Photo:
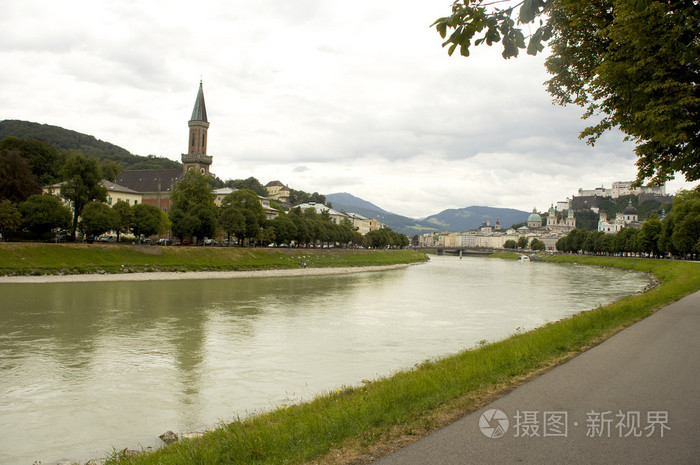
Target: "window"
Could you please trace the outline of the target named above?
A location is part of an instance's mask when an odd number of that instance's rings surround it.
[[[203,150],[205,146],[205,142],[206,134],[202,134],[202,146]]]
[[[138,202],[138,200],[134,200],[134,204],[135,206]]]
[[[112,198],[110,195],[107,200],[108,204],[108,205],[112,205]]]
[[[191,135],[191,147],[194,147],[195,145],[195,135],[194,131]]]

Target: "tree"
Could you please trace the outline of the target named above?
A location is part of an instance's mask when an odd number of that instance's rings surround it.
[[[77,228],[79,218],[85,205],[89,202],[95,200],[102,202],[106,200],[107,190],[101,185],[102,175],[97,160],[94,158],[85,157],[81,152],[75,151],[71,151],[66,161],[60,171],[60,175],[65,181],[61,186],[61,195],[72,203],[73,211],[73,217],[72,234],[74,238]]]
[[[221,216],[225,216],[227,222],[230,217],[231,224],[235,227],[230,232],[238,238],[241,245],[246,238],[251,239],[257,239],[260,233],[262,227],[265,223],[265,214],[257,194],[253,191],[249,189],[239,189],[228,195],[223,199],[221,209]]]
[[[116,219],[115,230],[117,234],[117,243],[120,239],[120,235],[123,233],[129,233],[132,227],[134,218],[132,209],[127,202],[120,200],[112,207],[116,214]]]
[[[69,227],[71,219],[71,214],[70,210],[62,205],[60,201],[56,196],[49,194],[38,194],[30,196],[26,201],[19,204],[19,209],[22,215],[22,225],[29,231],[38,235],[43,235],[55,229],[59,228],[63,229]]]
[[[213,236],[216,226],[216,220],[217,212],[211,187],[204,175],[194,170],[190,170],[178,183],[171,193],[171,199],[174,203],[170,213],[170,221],[172,222],[173,234],[181,239],[193,237],[200,239]]]
[[[168,226],[163,222],[168,218],[164,218],[161,211],[155,206],[141,203],[132,207],[133,220],[132,225],[132,230],[135,235],[139,237],[143,236],[146,237],[161,233]]]
[[[0,200],[5,199],[15,203],[22,202],[32,195],[41,193],[41,187],[36,176],[33,173],[26,159],[20,156],[19,150],[0,150]]]
[[[19,152],[20,156],[25,159],[41,185],[49,185],[60,181],[59,172],[65,160],[65,156],[58,151],[56,147],[50,144],[39,140],[9,136],[0,141],[0,152],[6,150]]]
[[[117,228],[118,216],[117,212],[102,202],[92,201],[86,204],[81,215],[81,220],[80,227],[83,232],[89,236],[97,236],[109,231]]]
[[[552,52],[546,63],[547,71],[554,76],[546,85],[555,102],[562,105],[574,104],[584,108],[584,118],[596,117],[597,123],[583,130],[580,136],[592,144],[606,131],[617,127],[636,143],[638,173],[636,183],[641,184],[647,179],[659,184],[673,178],[675,172],[683,173],[687,181],[700,180],[700,98],[697,87],[700,70],[700,17],[696,0],[527,0],[502,8],[503,1],[485,4],[483,0],[456,0],[452,7],[452,15],[436,20],[434,25],[444,39],[449,28],[453,32],[442,46],[450,45],[450,56],[459,46],[461,55],[468,56],[471,45],[503,43],[503,58],[517,57],[519,50],[527,47],[527,53],[533,55],[543,50],[543,42],[550,42]],[[530,36],[526,47],[523,31],[515,25],[524,25],[539,21],[540,25]]]
[[[267,190],[255,177],[250,177],[246,179],[229,180],[224,183],[228,187],[238,189],[248,189],[254,191],[256,194],[264,197],[268,195]]]
[[[239,238],[245,237],[246,227],[246,220],[241,208],[237,208],[234,206],[226,205],[222,205],[219,216],[219,225],[225,231],[230,242],[232,236]]]
[[[272,226],[275,236],[275,240],[279,243],[288,243],[296,237],[298,231],[294,221],[285,214],[282,213],[272,221]]]
[[[700,240],[700,185],[692,190],[688,191],[683,191],[675,196],[672,213],[673,221],[673,231],[670,238],[674,249],[681,253],[693,253],[698,240]]]
[[[102,159],[100,162],[100,167],[102,174],[103,178],[109,181],[113,182],[123,169],[123,167],[118,163],[112,160],[106,159]]]
[[[541,251],[546,249],[546,247],[545,243],[540,240],[536,238],[533,238],[530,244],[530,246],[531,250],[536,251]]]
[[[660,253],[659,244],[659,239],[662,228],[662,223],[655,215],[650,219],[643,223],[642,227],[638,236],[638,245],[640,251],[656,256]]]
[[[520,249],[527,247],[529,240],[527,237],[523,236],[522,236],[518,238],[517,243],[518,248],[522,248]]]
[[[4,200],[0,201],[0,231],[3,235],[0,239],[7,239],[7,233],[17,230],[20,225],[22,220],[22,216],[17,206],[8,200]]]
[[[507,239],[504,244],[504,248],[509,249],[517,249],[518,247],[518,245],[516,241],[512,239]]]

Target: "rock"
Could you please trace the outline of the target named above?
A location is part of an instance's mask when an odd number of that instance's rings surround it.
[[[170,444],[178,441],[178,435],[172,431],[168,431],[159,436],[160,439],[167,444]]]
[[[198,438],[203,436],[205,432],[191,432],[187,433],[182,433],[181,438],[184,439],[189,440]]]

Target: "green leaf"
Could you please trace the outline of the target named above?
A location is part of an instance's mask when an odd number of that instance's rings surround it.
[[[453,43],[448,50],[448,55],[451,56],[452,56],[453,53],[457,46],[457,43]]]

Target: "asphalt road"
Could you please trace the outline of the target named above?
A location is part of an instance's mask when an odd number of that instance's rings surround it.
[[[596,347],[518,388],[497,401],[441,430],[376,462],[381,465],[470,464],[700,464],[700,291],[664,308],[646,319],[628,328]]]

